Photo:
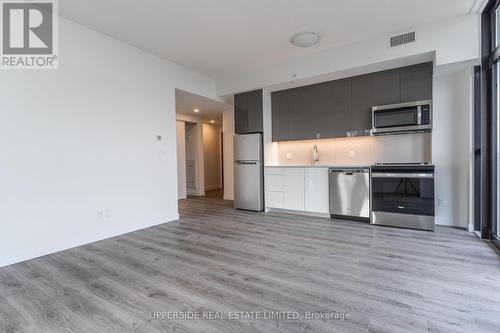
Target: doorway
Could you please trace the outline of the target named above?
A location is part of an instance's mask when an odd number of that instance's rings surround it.
[[[203,144],[204,162],[203,167],[204,171],[205,195],[210,198],[223,200],[223,187],[222,178],[223,172],[221,155],[222,157],[222,143],[221,141],[222,125],[220,121],[212,120],[208,123],[203,123]]]
[[[224,176],[226,168],[231,167],[232,163],[223,160],[231,154],[224,154],[224,150],[233,145],[225,146],[224,140],[232,139],[232,125],[224,124],[224,112],[228,112],[232,107],[222,102],[213,100],[181,90],[176,91],[177,144],[179,199],[224,200],[224,189],[227,180]],[[230,130],[226,136],[224,130]]]

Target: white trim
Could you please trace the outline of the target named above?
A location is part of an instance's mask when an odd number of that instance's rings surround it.
[[[470,9],[469,14],[478,13],[478,14],[482,13],[488,2],[488,0],[475,0]]]
[[[190,196],[205,196],[205,192],[203,191],[189,190],[188,188],[187,195]]]
[[[475,197],[474,188],[475,187],[474,180],[474,66],[470,70],[470,86],[469,93],[470,91],[469,119],[469,143],[469,190],[468,196],[469,208],[469,218],[468,231],[473,233],[474,229],[474,195]]]
[[[435,223],[436,225],[447,226],[455,226],[452,219],[445,218],[441,217],[436,217],[435,219]]]
[[[268,212],[272,212],[290,214],[296,215],[307,216],[325,218],[330,218],[330,214],[304,211],[291,210],[287,209],[273,208],[266,207],[265,211]]]
[[[211,186],[206,186],[205,188],[205,192],[208,191],[217,190],[221,190],[222,188],[222,186],[220,185],[215,185]]]
[[[469,226],[469,223],[464,221],[463,222],[459,221],[457,222],[459,223],[454,223],[455,220],[449,218],[437,217],[435,219],[435,225],[444,226],[446,226],[458,228],[468,230]]]

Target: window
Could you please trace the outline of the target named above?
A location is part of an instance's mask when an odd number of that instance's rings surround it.
[[[500,247],[500,118],[500,0],[490,0],[481,16],[481,31],[482,55],[480,95],[481,95],[480,120],[474,119],[474,130],[480,133],[480,139],[475,138],[479,144],[474,147],[480,152],[480,175],[474,179],[480,179],[480,185],[475,192],[479,201],[476,206],[480,208],[480,225],[481,237],[491,239]]]
[[[500,74],[500,62],[496,61],[493,66],[493,79],[492,81],[493,85],[492,122],[493,126],[492,127],[493,137],[491,150],[492,152],[492,200],[494,204],[492,206],[492,236],[498,240],[500,235],[500,208],[499,210],[500,202],[500,156],[499,152],[500,146]],[[498,27],[500,22],[500,21],[496,21]]]
[[[499,22],[500,22],[500,8],[497,8],[495,11],[494,19],[495,23],[494,34],[495,41],[494,46],[497,47],[500,45],[500,25],[496,23]]]

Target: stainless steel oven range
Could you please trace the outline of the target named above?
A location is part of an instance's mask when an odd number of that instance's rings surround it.
[[[371,185],[371,198],[372,202],[371,223],[373,224],[434,231],[434,217],[435,213],[434,192],[434,166],[422,163],[413,163],[411,164],[377,164],[372,166]]]

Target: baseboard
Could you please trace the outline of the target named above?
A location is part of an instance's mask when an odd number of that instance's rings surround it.
[[[305,216],[315,217],[326,218],[330,218],[330,214],[328,213],[320,213],[303,211],[291,210],[287,209],[273,208],[266,207],[265,210],[267,212],[274,212],[278,213],[291,214]]]
[[[124,235],[137,231],[153,227],[157,225],[179,221],[179,215],[178,213],[166,219],[167,221],[156,222],[149,225],[146,225],[135,228],[133,227],[127,230],[123,230],[116,233],[103,234],[103,235],[96,237],[91,237],[96,233],[91,233],[87,235],[83,235],[83,237],[78,240],[74,240],[63,244],[53,244],[56,242],[50,242],[51,245],[43,248],[31,249],[23,253],[18,253],[9,258],[5,258],[6,253],[2,254],[4,257],[0,259],[0,268],[46,256],[52,254],[89,244]]]
[[[223,188],[219,185],[215,185],[217,186],[206,186],[205,188],[205,192],[208,191],[216,190],[220,190]]]
[[[454,220],[452,219],[440,217],[436,217],[435,220],[435,225],[444,226],[446,226],[460,228],[467,230],[469,230],[470,226],[469,223],[463,222],[465,223],[454,223]]]
[[[188,191],[187,194],[189,196],[205,196],[205,192],[203,191]]]
[[[468,224],[468,231],[470,232],[474,232],[474,224]]]
[[[228,195],[224,194],[223,199],[226,200],[233,201],[234,199],[234,195],[230,195],[232,194]]]
[[[454,224],[452,220],[451,219],[443,218],[437,218],[436,216],[435,220],[435,224],[437,225],[446,226],[454,226]]]

